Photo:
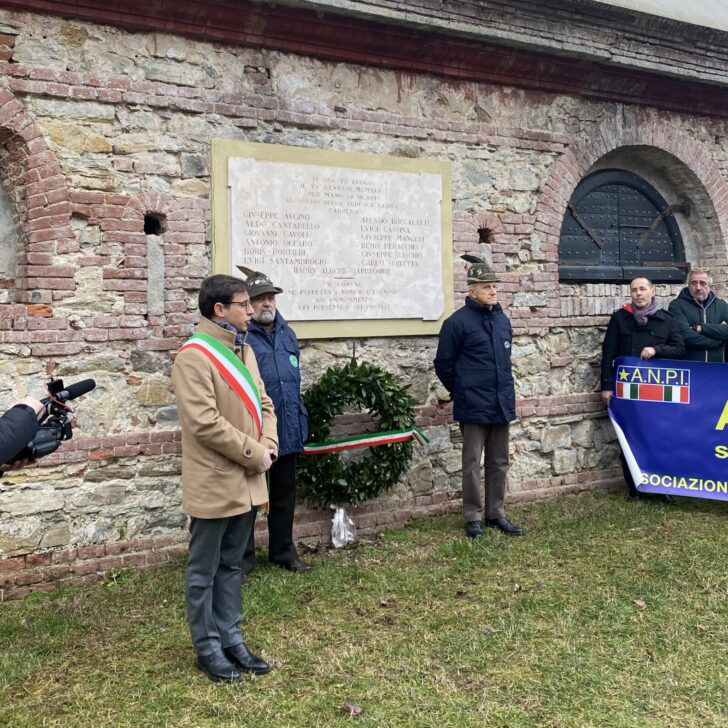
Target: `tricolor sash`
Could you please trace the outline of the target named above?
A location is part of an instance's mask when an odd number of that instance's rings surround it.
[[[194,334],[179,350],[195,349],[200,351],[206,356],[233,391],[239,398],[252,417],[257,429],[258,438],[262,429],[262,410],[259,392],[251,374],[242,361],[227,347],[209,335],[201,334]]]

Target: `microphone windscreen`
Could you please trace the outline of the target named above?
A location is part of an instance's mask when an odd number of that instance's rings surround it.
[[[70,385],[66,389],[68,395],[67,399],[72,400],[91,391],[97,386],[93,379],[87,379]]]

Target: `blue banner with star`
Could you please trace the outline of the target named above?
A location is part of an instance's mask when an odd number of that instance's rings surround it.
[[[638,491],[649,493],[728,500],[728,365],[667,360],[645,360],[629,357],[615,359],[615,385],[608,412]]]

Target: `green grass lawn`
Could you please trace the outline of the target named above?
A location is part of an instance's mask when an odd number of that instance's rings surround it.
[[[681,498],[678,507],[657,503],[628,504],[621,494],[586,494],[513,507],[508,514],[528,532],[521,540],[490,531],[477,542],[465,539],[459,515],[420,521],[405,529],[387,532],[355,549],[313,555],[314,571],[300,576],[261,565],[244,593],[246,608],[244,630],[249,646],[280,667],[266,677],[246,677],[235,685],[214,685],[193,667],[193,654],[185,622],[182,561],[145,573],[123,572],[96,586],[35,594],[24,601],[0,604],[0,726],[334,726],[354,723],[363,726],[728,726],[728,575],[728,505]],[[363,707],[363,714],[350,718],[339,709],[346,701]]]

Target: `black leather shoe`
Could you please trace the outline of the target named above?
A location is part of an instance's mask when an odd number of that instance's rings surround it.
[[[197,655],[196,668],[203,672],[214,682],[232,682],[241,678],[241,674],[233,663],[220,653],[213,653],[205,655]]]
[[[466,523],[465,531],[467,536],[470,538],[480,538],[483,534],[482,526],[480,521],[471,521]]]
[[[277,566],[291,572],[302,573],[308,572],[312,569],[311,565],[305,562],[298,558],[297,558],[292,562],[272,562]]]
[[[524,533],[523,529],[510,522],[505,516],[501,518],[493,519],[486,519],[486,526],[489,528],[496,528],[509,535],[522,536]]]
[[[226,648],[223,651],[226,657],[237,666],[240,672],[262,675],[270,672],[270,666],[263,659],[252,654],[244,643],[239,644]]]

